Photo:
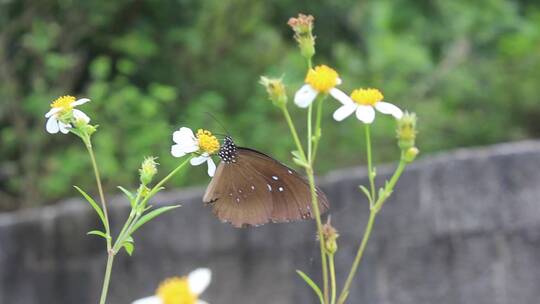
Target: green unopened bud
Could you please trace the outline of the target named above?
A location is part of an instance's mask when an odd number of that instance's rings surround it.
[[[403,157],[404,160],[409,163],[413,162],[419,153],[420,152],[418,148],[414,147],[410,147],[412,148],[407,149],[404,154]]]
[[[287,97],[285,85],[283,83],[281,78],[274,79],[265,77],[266,76],[261,76],[260,80],[260,84],[265,87],[268,94],[269,98],[273,103],[275,105],[279,107],[284,107],[287,102]]]
[[[322,230],[323,235],[324,239],[324,248],[327,253],[331,255],[335,254],[338,250],[337,239],[339,236],[339,234],[335,228],[331,225],[330,221],[330,217],[329,217],[326,224],[323,225]]]
[[[417,132],[416,125],[417,119],[415,113],[411,113],[405,112],[402,117],[402,118],[398,120],[397,125],[397,131],[396,129],[397,134],[398,144],[401,150],[407,150],[415,146],[415,141]]]
[[[309,15],[299,14],[297,18],[289,18],[288,24],[293,30],[295,34],[294,37],[297,41],[299,45],[301,52],[302,56],[309,60],[315,53],[315,38],[312,33],[313,29],[314,16]]]
[[[148,185],[156,174],[157,172],[157,164],[155,161],[156,157],[146,157],[143,161],[141,165],[141,167],[139,171],[140,175],[140,180],[143,186],[144,185]]]

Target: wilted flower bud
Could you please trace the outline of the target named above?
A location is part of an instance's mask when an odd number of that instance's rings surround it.
[[[312,33],[314,17],[310,15],[299,14],[297,18],[289,18],[288,25],[292,28],[295,33],[294,37],[299,44],[300,49],[302,54],[305,58],[309,60],[315,53],[315,38]]]
[[[331,225],[330,221],[330,217],[329,217],[326,224],[323,225],[322,230],[323,235],[325,243],[325,249],[328,254],[334,254],[338,251],[337,239],[339,235],[336,229]]]
[[[287,102],[287,97],[286,90],[281,78],[276,79],[268,78],[262,75],[260,79],[260,83],[265,87],[268,94],[269,98],[276,106],[280,107],[284,106]]]
[[[416,121],[417,121],[415,113],[411,113],[405,112],[401,119],[398,120],[397,124],[397,128],[396,133],[397,131],[398,145],[401,150],[407,150],[415,146],[415,140],[417,132],[416,127]]]
[[[155,161],[156,157],[146,157],[143,161],[141,167],[139,171],[140,175],[140,180],[143,185],[146,185],[150,183],[157,172],[157,164]]]

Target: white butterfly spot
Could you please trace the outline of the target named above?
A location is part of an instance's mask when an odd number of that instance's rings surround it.
[[[273,179],[277,181],[279,178],[276,176],[272,176],[272,180]]]
[[[272,191],[272,188],[270,184],[267,184],[268,190],[271,191]]]
[[[282,191],[283,193],[284,189],[283,187],[279,187],[278,189],[281,193]]]

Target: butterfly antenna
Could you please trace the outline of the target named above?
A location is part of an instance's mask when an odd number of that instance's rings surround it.
[[[218,120],[216,116],[209,112],[206,112],[204,113],[208,115],[225,131],[226,135],[226,136],[230,136],[230,133],[228,131],[221,122],[222,121]],[[216,133],[214,134],[221,135],[223,134]]]

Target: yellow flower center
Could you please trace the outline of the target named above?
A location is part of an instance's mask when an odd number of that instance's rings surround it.
[[[64,96],[61,96],[51,103],[51,108],[57,108],[62,110],[60,111],[68,111],[72,109],[72,105],[71,105],[76,99],[75,97],[68,95]]]
[[[195,304],[198,299],[197,295],[192,292],[189,286],[188,282],[187,277],[175,277],[164,280],[159,286],[155,294],[162,300],[163,304]]]
[[[219,141],[217,139],[211,132],[207,130],[199,129],[197,132],[196,136],[198,140],[199,146],[200,149],[205,152],[211,155],[218,151],[220,147]]]
[[[376,89],[369,88],[367,89],[357,89],[353,91],[350,97],[356,103],[360,105],[367,105],[372,106],[376,104],[378,102],[382,101],[383,97],[384,97],[382,93],[378,90]]]
[[[337,72],[333,69],[325,65],[320,65],[312,69],[310,69],[306,75],[305,82],[319,92],[326,93],[331,89],[335,87],[338,83],[339,76]]]

